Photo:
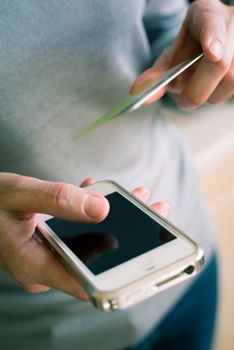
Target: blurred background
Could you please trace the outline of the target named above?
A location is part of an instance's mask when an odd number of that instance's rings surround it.
[[[215,230],[216,240],[219,258],[220,278],[220,301],[215,346],[214,350],[234,350],[234,330],[233,326],[234,310],[234,201],[234,99],[224,104],[213,106],[206,106],[200,109],[188,113],[177,110],[171,104],[166,104],[163,108],[163,112],[165,116],[174,122],[180,130],[189,147],[193,163],[197,171],[203,193],[213,219]]]

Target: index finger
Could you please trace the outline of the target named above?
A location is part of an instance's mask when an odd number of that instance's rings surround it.
[[[224,57],[218,62],[212,62],[208,59],[205,56],[198,65],[196,69],[189,80],[183,85],[183,89],[179,97],[178,102],[178,106],[182,109],[188,109],[192,108],[197,107],[205,103],[216,88],[225,75],[232,61],[233,49],[233,44],[230,43],[230,46],[227,51]]]

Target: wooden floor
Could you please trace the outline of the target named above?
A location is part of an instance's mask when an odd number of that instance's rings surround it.
[[[215,225],[217,245],[220,265],[220,303],[218,323],[216,338],[215,350],[234,350],[234,154],[218,164],[206,174],[201,177],[201,185],[213,218]]]

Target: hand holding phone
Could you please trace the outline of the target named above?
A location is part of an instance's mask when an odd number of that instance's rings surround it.
[[[110,211],[106,219],[95,225],[77,223],[50,217],[38,225],[42,238],[88,293],[94,305],[103,310],[107,311],[126,308],[194,275],[200,270],[204,260],[203,250],[192,240],[177,228],[134,197],[118,185],[110,181],[105,181],[94,184],[89,188],[106,196],[110,204]]]
[[[31,293],[37,293],[44,292],[51,288],[59,290],[81,300],[89,300],[88,295],[77,280],[67,270],[44,244],[40,244],[36,238],[35,231],[38,221],[38,212],[45,213],[68,220],[96,222],[102,219],[107,215],[109,206],[108,203],[103,196],[95,194],[95,198],[100,201],[89,201],[86,205],[86,212],[83,211],[84,205],[84,199],[87,199],[87,194],[93,192],[70,184],[64,183],[43,181],[35,178],[8,173],[0,173],[0,265],[2,269],[7,271],[18,283],[20,287]],[[144,199],[145,195],[143,190],[135,190],[134,193]],[[156,203],[156,209],[164,208],[161,204]],[[86,180],[82,185],[85,186],[91,182]],[[96,218],[90,217],[91,213],[95,214]]]
[[[82,300],[88,300],[87,294],[82,287],[56,258],[48,248],[44,244],[40,244],[36,238],[35,234],[35,230],[38,221],[38,217],[37,213],[45,213],[68,220],[74,220],[93,223],[103,219],[107,214],[109,209],[109,205],[106,199],[101,195],[95,194],[88,190],[67,183],[43,181],[35,178],[8,173],[0,173],[0,266],[9,273],[20,286],[22,288],[31,293],[37,293],[44,292],[51,288],[59,290]]]

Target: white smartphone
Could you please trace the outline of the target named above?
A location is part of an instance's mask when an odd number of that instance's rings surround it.
[[[204,262],[204,252],[194,241],[168,221],[120,186],[111,181],[102,181],[90,186],[91,190],[105,195],[110,204],[110,212],[105,220],[97,224],[82,224],[75,222],[69,222],[58,218],[48,217],[38,223],[38,227],[41,237],[85,289],[94,305],[101,310],[108,311],[127,308],[177,283],[197,274],[201,269]]]

